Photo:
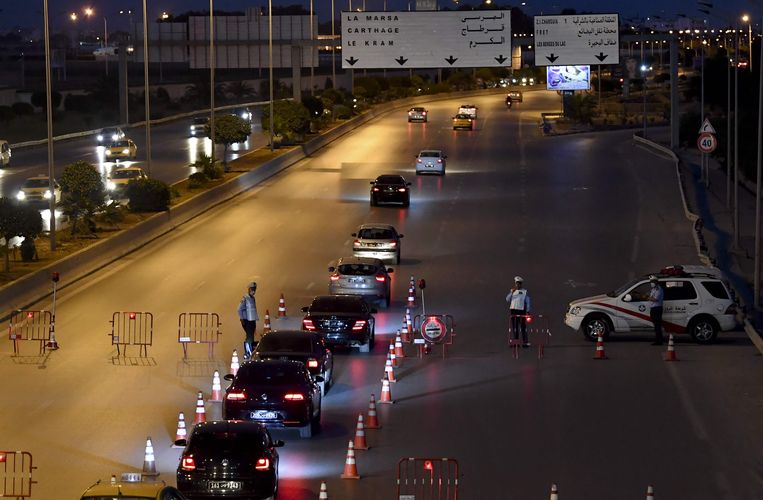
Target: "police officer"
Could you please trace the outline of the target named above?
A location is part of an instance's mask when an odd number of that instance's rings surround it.
[[[527,321],[527,316],[530,312],[531,301],[527,290],[523,288],[523,279],[519,276],[514,277],[515,285],[506,297],[506,301],[509,305],[510,313],[511,328],[514,340],[517,340],[520,329],[522,334],[523,347],[529,347],[530,345],[528,338],[526,325]]]
[[[662,322],[664,290],[660,285],[657,277],[651,274],[650,279],[651,288],[649,296],[650,312],[650,317],[654,325],[655,339],[652,345],[662,345],[663,341]]]
[[[244,359],[247,360],[251,358],[254,346],[254,337],[256,329],[256,323],[259,318],[257,312],[255,296],[257,286],[256,282],[249,282],[247,294],[242,297],[238,309],[238,315],[245,333],[244,352]]]

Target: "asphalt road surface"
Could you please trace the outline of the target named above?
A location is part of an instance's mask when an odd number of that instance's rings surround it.
[[[721,335],[717,345],[699,346],[680,336],[677,343],[678,363],[666,363],[648,335],[616,336],[605,346],[609,360],[593,361],[594,346],[561,323],[569,300],[613,289],[632,277],[675,263],[697,263],[689,224],[684,218],[673,165],[634,145],[629,131],[549,137],[538,134],[539,111],[559,108],[555,93],[525,94],[525,102],[507,111],[500,96],[468,98],[480,108],[477,131],[452,131],[449,122],[460,101],[430,103],[429,124],[407,124],[403,110],[375,120],[265,183],[60,293],[57,328],[61,350],[39,357],[33,344],[22,345],[22,355],[13,357],[10,342],[0,343],[0,437],[0,449],[31,451],[36,465],[34,499],[74,498],[97,479],[142,467],[146,436],[152,436],[161,477],[173,484],[180,451],[170,448],[179,410],[192,422],[196,391],[210,392],[212,370],[227,371],[232,348],[241,349],[243,334],[234,312],[248,280],[258,281],[258,308],[275,315],[279,293],[284,293],[289,316],[327,288],[327,264],[351,251],[351,234],[359,224],[372,221],[393,223],[404,235],[401,265],[395,266],[392,308],[378,313],[377,344],[373,353],[337,352],[335,385],[324,399],[322,434],[301,441],[295,431],[272,432],[287,443],[281,450],[280,500],[316,499],[321,479],[334,499],[387,499],[396,498],[397,463],[402,457],[452,458],[461,466],[459,498],[488,500],[548,498],[550,483],[557,483],[563,499],[642,499],[650,483],[661,499],[750,499],[763,497],[761,470],[763,395],[759,355],[742,331]],[[423,359],[405,358],[391,391],[396,404],[379,407],[382,429],[366,431],[371,450],[356,452],[360,481],[339,480],[358,413],[366,411],[370,393],[378,394],[389,337],[401,324],[409,277],[426,278],[426,312],[453,315],[457,336],[446,360],[438,349]],[[513,359],[507,345],[507,310],[504,298],[515,275],[522,275],[532,297],[534,313],[547,319],[552,335],[541,361],[534,346]],[[107,336],[113,311],[151,311],[155,319],[154,341],[147,358],[139,358],[135,349],[118,358]],[[202,346],[191,346],[188,361],[177,343],[177,314],[192,311],[219,312],[225,333],[212,361]],[[405,174],[413,183],[411,208],[369,207],[369,180],[381,173]],[[415,177],[412,160],[420,148],[443,147],[449,155],[446,177]]]

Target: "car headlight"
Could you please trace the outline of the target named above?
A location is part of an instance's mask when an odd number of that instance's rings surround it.
[[[190,131],[193,132],[194,130],[194,126],[190,126]]]
[[[49,199],[53,196],[52,195],[50,190],[46,190],[43,195],[43,196],[45,199]]]
[[[19,200],[23,200],[27,197],[26,196],[25,192],[21,191],[20,191],[16,194],[16,198]]]
[[[578,315],[580,312],[581,308],[579,306],[575,306],[570,308],[569,313],[572,315]]]
[[[122,154],[126,154],[125,155],[129,154],[129,149],[123,149],[122,152]]]
[[[107,190],[115,190],[116,188],[116,184],[112,181],[107,181],[106,186]]]
[[[105,152],[106,156],[110,156],[112,153],[110,149],[107,149]]]
[[[118,134],[114,134],[113,136],[112,134],[112,140],[115,141],[119,140],[119,138]]]
[[[97,139],[99,142],[103,141],[104,138],[103,135],[99,134],[98,136],[97,134]]]

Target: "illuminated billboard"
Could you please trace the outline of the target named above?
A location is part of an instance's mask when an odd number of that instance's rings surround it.
[[[586,90],[590,89],[590,66],[586,65],[576,65],[574,66],[547,66],[547,90]]]

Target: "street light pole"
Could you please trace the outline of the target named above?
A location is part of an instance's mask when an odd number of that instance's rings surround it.
[[[209,0],[209,7],[210,11],[209,24],[210,44],[209,48],[210,76],[210,138],[212,142],[211,151],[211,159],[215,160],[215,65],[216,61],[215,57],[214,34],[213,0]],[[227,159],[223,158],[224,166]]]
[[[727,167],[726,192],[726,208],[731,209],[731,180],[732,176],[731,171],[732,166],[731,149],[731,81],[731,62],[729,46],[729,41],[727,38],[726,45],[727,81],[727,110],[726,121],[727,125],[726,144],[727,161],[726,162]]]
[[[143,31],[144,75],[144,102],[145,124],[146,158],[146,166],[148,175],[151,176],[151,135],[150,126],[151,128],[150,110],[149,67],[148,39],[147,0],[142,0],[143,16]]]
[[[274,149],[274,133],[273,129],[274,121],[274,105],[273,101],[274,97],[273,72],[273,51],[272,28],[272,0],[268,0],[268,31],[269,39],[268,47],[269,69],[269,122],[270,148],[272,152]]]
[[[44,18],[45,67],[46,91],[47,137],[49,190],[52,195],[49,200],[49,209],[50,215],[49,220],[50,250],[54,251],[56,247],[55,212],[56,201],[55,199],[54,158],[53,154],[52,105],[51,72],[50,47],[49,19],[48,12],[48,0],[44,0],[44,6],[43,10]]]
[[[314,36],[313,19],[314,11],[313,0],[310,0],[310,53],[311,57],[310,58],[311,62],[310,67],[310,95],[314,97],[314,44],[313,46]]]
[[[331,0],[331,38],[331,45],[332,67],[332,88],[336,88],[335,48],[335,11],[334,0]]]
[[[763,174],[763,144],[759,138],[763,132],[763,45],[760,52],[759,77],[759,97],[758,120],[758,138],[756,177],[756,205],[755,228],[755,248],[754,271],[754,307],[758,309],[760,302],[760,293],[761,279],[760,275],[761,267],[761,194],[761,177]]]
[[[103,16],[104,24],[104,49],[105,71],[105,75],[108,76],[109,74],[109,68],[108,39],[108,35],[107,20],[106,16]]]
[[[739,137],[738,114],[739,116],[738,101],[738,66],[739,30],[737,23],[735,31],[735,45],[736,49],[735,53],[734,78],[734,155],[734,196],[733,219],[734,234],[733,237],[733,249],[739,249],[740,232],[739,227]]]

